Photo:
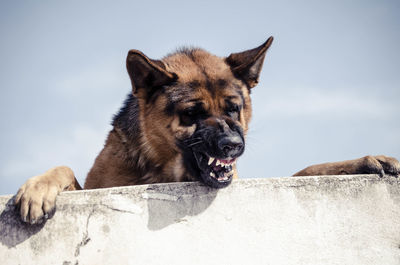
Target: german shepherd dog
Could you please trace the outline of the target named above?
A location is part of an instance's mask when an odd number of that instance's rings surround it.
[[[87,176],[84,188],[90,189],[141,184],[190,181],[199,180],[212,188],[222,188],[228,186],[233,178],[237,178],[236,161],[245,150],[245,138],[251,116],[251,90],[257,85],[265,56],[273,41],[271,36],[267,41],[257,48],[238,53],[233,53],[225,58],[215,56],[201,49],[182,49],[159,60],[152,60],[139,51],[131,49],[127,56],[126,64],[132,85],[132,90],[123,106],[113,120],[113,127],[108,136],[104,147]],[[48,213],[54,208],[56,196],[62,191],[81,189],[71,169],[63,165],[51,169],[43,174],[30,178],[18,191],[14,202],[19,206],[21,216],[24,221],[33,224],[41,222],[48,217]],[[368,156],[354,160],[310,166],[294,175],[315,175],[361,174],[369,173],[398,175],[400,171],[400,164],[396,159],[384,156]]]

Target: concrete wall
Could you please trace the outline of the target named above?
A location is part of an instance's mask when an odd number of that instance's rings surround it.
[[[249,179],[235,181],[230,187],[220,190],[212,190],[198,183],[184,183],[149,185],[62,193],[57,200],[57,210],[53,217],[42,225],[31,226],[20,223],[11,204],[11,196],[0,196],[0,264],[188,264],[367,264],[400,264],[400,180],[392,177],[379,178],[373,175],[343,176],[287,178]]]

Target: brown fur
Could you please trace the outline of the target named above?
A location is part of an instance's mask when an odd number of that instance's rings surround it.
[[[147,104],[146,90],[140,89],[136,92],[140,108],[139,119],[141,130],[140,139],[128,139],[121,130],[115,128],[110,132],[104,148],[99,155],[87,177],[84,188],[88,189],[150,183],[189,181],[196,180],[184,168],[181,152],[175,143],[176,138],[191,135],[195,128],[179,126],[179,115],[166,116],[164,109],[169,102],[164,94],[156,98],[153,104]],[[186,53],[177,53],[162,59],[166,71],[177,74],[179,78],[179,84],[187,86],[195,86],[195,90],[188,95],[187,101],[191,99],[201,99],[206,109],[213,116],[221,115],[225,99],[229,97],[234,101],[240,101],[239,95],[233,90],[223,88],[237,86],[243,95],[246,107],[240,117],[240,122],[245,131],[247,131],[247,125],[251,117],[251,103],[247,86],[233,76],[231,69],[224,59],[210,54],[204,50],[196,49]],[[150,163],[154,166],[147,169],[144,176],[136,168],[126,161],[133,157],[143,162]],[[184,102],[176,107],[183,109],[191,105],[191,102]],[[144,163],[138,167],[145,167]],[[173,86],[170,90],[177,89]],[[137,149],[141,152],[139,156]]]
[[[131,50],[127,58],[127,67],[132,83],[132,96],[127,100],[126,107],[116,117],[103,149],[98,156],[86,179],[84,188],[89,189],[141,184],[168,182],[193,181],[199,179],[188,168],[182,149],[177,143],[193,136],[197,129],[198,123],[185,124],[188,118],[183,112],[195,104],[200,104],[207,115],[202,121],[203,126],[229,131],[235,126],[240,127],[245,137],[251,117],[251,106],[250,91],[257,83],[266,52],[272,42],[272,38],[259,47],[240,53],[235,53],[226,58],[218,57],[200,49],[190,49],[179,51],[160,60],[151,60],[139,51]],[[63,190],[81,189],[72,172],[68,167],[56,167],[43,174],[30,179],[19,189],[16,199],[23,220],[32,223],[40,222],[54,206],[56,195]],[[311,166],[295,174],[295,176],[308,175],[321,175],[377,173],[382,175],[386,172],[395,175],[400,173],[400,164],[396,159],[383,156],[369,156],[359,159]],[[227,115],[228,104],[240,106],[240,111]],[[235,165],[233,171],[233,178],[238,177]]]

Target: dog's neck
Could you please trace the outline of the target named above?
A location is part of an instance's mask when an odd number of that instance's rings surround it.
[[[192,180],[188,175],[183,167],[182,158],[178,155],[172,155],[166,159],[159,159],[153,156],[158,154],[153,150],[148,150],[152,146],[143,143],[144,138],[140,122],[139,103],[137,98],[130,94],[125,101],[123,106],[113,120],[112,124],[114,128],[109,134],[104,148],[96,159],[95,164],[89,174],[87,179],[97,179],[97,185],[101,181],[100,187],[109,187],[112,183],[107,180],[118,179],[119,183],[127,185],[162,182],[170,182],[188,180]],[[91,182],[85,182],[85,188],[98,188],[98,186],[93,186]],[[102,166],[103,161],[107,161],[107,166]],[[97,175],[103,177],[98,179]]]
[[[123,106],[118,113],[114,117],[112,124],[115,128],[119,129],[124,136],[128,138],[128,140],[137,140],[140,135],[140,129],[139,110],[138,99],[130,93],[124,103]]]
[[[120,153],[124,155],[118,157],[121,161],[135,177],[134,177],[133,182],[141,182],[141,179],[147,179],[149,174],[159,174],[161,173],[157,166],[147,154],[146,150],[143,150],[142,136],[141,132],[142,130],[140,122],[139,103],[137,98],[131,94],[129,94],[118,114],[115,116],[112,124],[114,128],[109,135],[113,134],[117,137],[113,142],[119,154]]]

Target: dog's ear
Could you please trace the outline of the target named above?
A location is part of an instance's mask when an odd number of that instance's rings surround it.
[[[137,50],[130,50],[128,53],[126,62],[127,70],[131,80],[132,86],[132,90],[133,94],[137,94],[138,90],[143,88],[149,91],[153,89],[161,86],[166,85],[176,80],[177,78],[176,74],[167,71],[163,62],[158,60],[153,60],[144,55],[143,53]]]
[[[274,37],[270,36],[267,41],[260,46],[256,48],[242,52],[238,53],[233,53],[229,55],[226,59],[226,61],[231,68],[234,75],[241,79],[251,88],[257,85],[259,77],[263,64],[266,53],[268,49],[271,45]]]

